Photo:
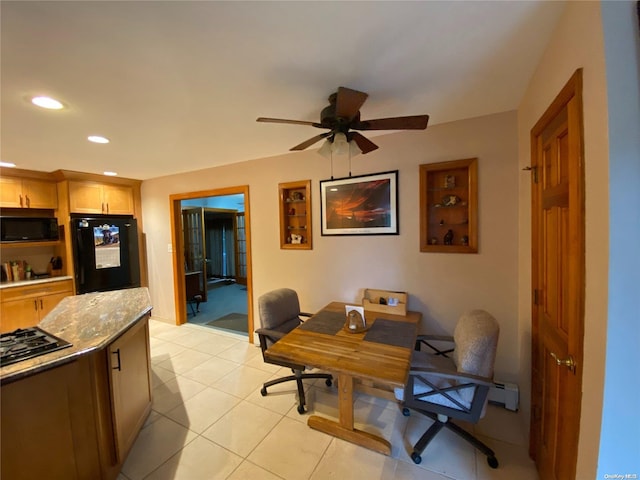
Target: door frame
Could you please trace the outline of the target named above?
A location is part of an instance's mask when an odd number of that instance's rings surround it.
[[[243,194],[244,198],[245,230],[246,241],[247,275],[248,328],[248,337],[249,343],[254,343],[253,333],[254,329],[253,307],[252,271],[250,217],[249,185],[236,186],[176,194],[170,195],[170,213],[171,237],[173,248],[173,276],[176,324],[181,325],[187,322],[187,315],[184,279],[185,274],[184,263],[184,243],[181,224],[182,220],[181,207],[181,201],[186,200],[208,197]]]
[[[573,136],[570,140],[572,149],[576,154],[577,163],[571,167],[576,171],[574,184],[569,185],[569,201],[573,203],[577,216],[570,219],[572,248],[576,248],[578,252],[570,266],[576,277],[571,283],[576,287],[572,299],[572,310],[577,318],[576,327],[569,344],[570,354],[576,359],[575,372],[578,389],[577,398],[581,400],[584,350],[585,282],[585,177],[582,87],[582,69],[577,69],[531,130],[531,169],[533,174],[531,195],[532,275],[531,321],[532,325],[531,348],[531,407],[529,452],[531,457],[537,463],[540,452],[542,412],[543,380],[539,378],[541,358],[538,346],[540,333],[539,309],[543,307],[538,288],[541,281],[538,271],[541,251],[538,212],[542,208],[538,181],[542,181],[542,166],[539,162],[541,153],[539,139],[546,127],[565,109],[569,110],[570,101],[575,100],[576,104],[573,115],[569,112],[568,122]],[[581,401],[577,401],[569,415],[575,420],[576,430],[576,441],[569,459],[567,455],[562,460],[574,478],[577,462],[577,447],[580,430]]]

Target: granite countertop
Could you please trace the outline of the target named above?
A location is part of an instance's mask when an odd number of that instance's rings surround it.
[[[41,355],[31,359],[25,360],[0,368],[0,383],[4,384],[32,374],[70,362],[79,357],[104,348],[111,343],[152,309],[150,297],[147,287],[143,287],[104,292],[92,293],[66,297],[37,325],[44,331],[72,343],[71,347]]]
[[[4,282],[0,283],[0,289],[5,289],[15,287],[21,287],[38,284],[43,284],[65,280],[71,280],[74,278],[71,276],[57,276],[55,277],[49,277],[36,279],[22,280],[18,281]]]

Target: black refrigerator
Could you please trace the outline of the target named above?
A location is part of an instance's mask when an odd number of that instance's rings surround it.
[[[130,216],[103,216],[99,215],[87,216],[71,215],[71,232],[73,247],[76,294],[81,294],[90,292],[107,291],[140,286],[140,275],[137,226],[136,219]]]

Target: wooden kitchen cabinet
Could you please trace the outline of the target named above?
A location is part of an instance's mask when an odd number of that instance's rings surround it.
[[[69,183],[69,204],[71,213],[98,214],[131,215],[135,213],[133,189],[129,186],[119,185],[105,184],[93,182],[81,182],[73,181]]]
[[[0,207],[9,208],[55,209],[58,207],[57,188],[55,183],[40,180],[14,177],[0,177]]]
[[[148,348],[149,340],[148,322],[139,322],[110,345],[108,349],[108,357],[110,377],[110,389],[113,421],[116,444],[116,452],[118,463],[123,462],[134,442],[148,415],[151,403],[150,357]]]
[[[2,442],[0,465],[0,478],[28,480],[51,479],[80,480],[116,480],[139,431],[151,411],[151,387],[148,320],[151,315],[147,314],[140,318],[127,330],[104,348],[81,354],[68,363],[27,376],[2,386],[1,405],[3,416],[0,423]]]
[[[73,294],[72,280],[63,280],[54,282],[43,283],[0,289],[0,332],[5,333],[21,328],[31,327],[36,325],[64,298]]]

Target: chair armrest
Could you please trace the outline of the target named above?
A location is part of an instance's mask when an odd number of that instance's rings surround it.
[[[410,375],[421,374],[427,374],[432,376],[464,382],[465,381],[489,387],[493,386],[493,380],[494,379],[461,372],[449,372],[433,368],[417,367],[412,367],[410,371]]]
[[[435,346],[429,343],[429,341],[434,342],[445,342],[455,344],[453,337],[444,335],[439,335],[421,334],[423,335],[418,335],[414,346],[414,350],[421,351],[421,344],[425,345],[438,355],[449,358],[447,354],[453,352],[455,348],[449,348],[445,350],[441,350]]]
[[[441,335],[422,334],[417,336],[417,340],[422,340],[441,341],[454,342],[453,336]]]
[[[260,336],[263,336],[267,337],[273,341],[275,342],[276,341],[282,338],[283,338],[286,334],[287,333],[274,330],[262,328],[259,328],[254,331]]]

